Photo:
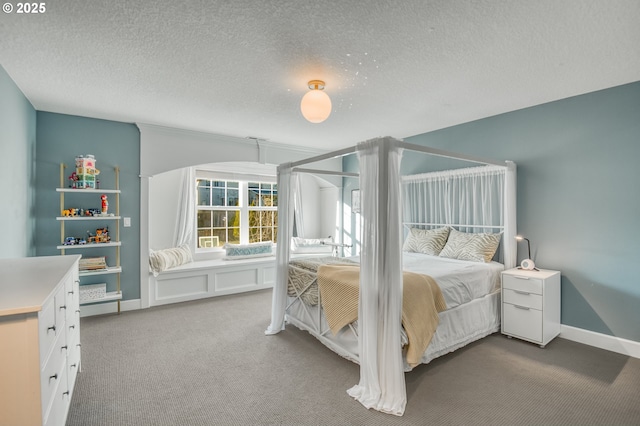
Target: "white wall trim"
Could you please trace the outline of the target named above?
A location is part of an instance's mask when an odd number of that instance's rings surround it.
[[[583,329],[561,324],[561,330],[560,337],[569,340],[585,344],[636,358],[640,358],[640,342],[633,341]]]
[[[106,303],[102,303],[86,305],[82,305],[80,308],[80,316],[83,317],[99,315],[106,314],[110,314],[117,313],[117,302],[110,302]],[[138,310],[142,308],[140,299],[132,299],[130,300],[121,301],[121,311],[127,311]]]

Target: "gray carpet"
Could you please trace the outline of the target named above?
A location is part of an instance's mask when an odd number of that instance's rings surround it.
[[[346,390],[358,382],[358,366],[332,353],[307,333],[290,326],[277,336],[264,336],[270,318],[271,290],[221,297],[105,316],[83,318],[81,322],[82,348],[82,371],[78,376],[68,418],[69,425],[432,425],[640,425],[640,360],[557,338],[545,348],[496,334],[417,368],[406,375],[408,402],[404,416],[398,417],[367,410],[347,395]]]

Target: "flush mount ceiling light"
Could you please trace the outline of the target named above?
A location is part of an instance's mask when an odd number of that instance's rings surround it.
[[[311,80],[308,84],[310,91],[302,97],[300,108],[303,115],[310,123],[320,123],[326,120],[330,115],[332,106],[330,97],[323,91],[326,82],[319,80]]]

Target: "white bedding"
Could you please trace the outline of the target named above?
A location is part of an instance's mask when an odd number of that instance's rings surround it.
[[[403,270],[431,276],[441,288],[448,310],[455,307],[486,295],[500,288],[500,275],[504,268],[503,264],[497,262],[485,263],[460,260],[409,252],[403,252]],[[359,261],[359,257],[353,257],[349,259]]]
[[[447,305],[447,310],[439,313],[440,323],[433,338],[420,362],[427,363],[437,357],[446,354],[499,330],[500,326],[499,292],[500,286],[500,274],[504,266],[498,262],[485,263],[465,261],[422,254],[403,252],[403,270],[430,275],[440,286]],[[345,327],[334,336],[329,330],[327,322],[319,305],[311,306],[289,297],[289,306],[287,310],[287,322],[309,332],[336,353],[358,363],[357,324]],[[405,362],[405,372],[412,368]],[[358,257],[350,257],[351,260],[359,261]]]

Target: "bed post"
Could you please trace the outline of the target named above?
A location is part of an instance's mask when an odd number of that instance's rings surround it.
[[[403,415],[406,404],[406,395],[400,333],[402,301],[401,203],[400,164],[402,149],[395,146],[393,138],[384,138],[363,142],[357,148],[360,165],[360,183],[362,214],[362,241],[359,304],[359,333],[358,341],[360,360],[360,382],[348,390],[349,394],[367,407],[391,414]]]
[[[292,167],[291,163],[283,163],[277,168],[278,200],[278,239],[276,249],[276,278],[273,292],[272,301],[271,322],[264,334],[271,335],[276,334],[283,330],[285,325],[284,322],[287,293],[288,267],[290,252],[291,235],[293,231],[293,221],[292,182]]]

